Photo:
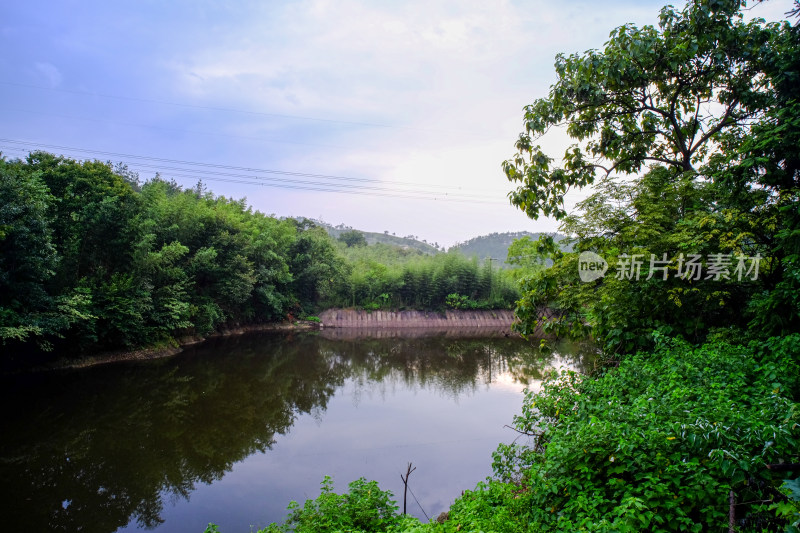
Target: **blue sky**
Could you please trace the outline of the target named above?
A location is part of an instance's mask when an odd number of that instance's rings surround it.
[[[531,221],[506,201],[510,187],[501,170],[501,162],[514,154],[513,144],[522,127],[522,107],[545,94],[554,81],[553,60],[558,52],[573,53],[601,47],[612,28],[625,23],[654,24],[663,1],[443,1],[376,2],[311,0],[291,2],[136,1],[116,2],[4,2],[0,8],[0,149],[7,157],[21,157],[34,146],[76,157],[126,162],[146,180],[157,172],[190,187],[201,177],[213,193],[247,200],[255,209],[280,216],[308,216],[367,230],[410,234],[447,246],[485,233],[508,231],[555,231],[557,223],[547,220]],[[770,20],[782,19],[791,2],[775,0],[755,8],[752,13]],[[556,134],[542,142],[556,158],[563,150],[564,140]],[[570,201],[586,196],[579,191]]]

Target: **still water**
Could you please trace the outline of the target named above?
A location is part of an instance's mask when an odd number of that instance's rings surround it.
[[[417,468],[410,477],[408,511],[423,519],[439,515],[459,494],[491,474],[491,453],[499,442],[511,442],[518,436],[505,426],[520,409],[524,387],[535,388],[546,370],[567,367],[583,370],[589,358],[568,346],[544,355],[522,339],[448,332],[416,337],[394,336],[381,331],[349,339],[341,330],[298,334],[256,334],[212,340],[167,359],[106,365],[87,369],[16,376],[0,379],[3,428],[0,443],[0,486],[4,525],[8,531],[123,532],[148,529],[158,532],[201,532],[209,522],[216,522],[224,533],[247,532],[285,518],[288,501],[316,498],[323,475],[332,475],[336,491],[345,491],[349,482],[360,477],[377,480],[382,488],[392,490],[402,508],[402,473],[410,461]]]

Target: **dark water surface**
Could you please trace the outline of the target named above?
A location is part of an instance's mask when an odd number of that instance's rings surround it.
[[[422,507],[409,495],[409,511],[424,519],[423,510],[432,518],[448,507],[457,496],[491,474],[491,453],[499,442],[511,442],[517,435],[505,427],[520,410],[523,387],[536,387],[544,370],[567,366],[582,370],[583,358],[570,347],[545,356],[519,338],[454,336],[452,332],[413,338],[392,336],[344,338],[341,332],[317,334],[256,334],[209,341],[169,359],[108,365],[81,370],[42,373],[2,378],[2,431],[0,438],[0,495],[6,531],[114,532],[156,528],[155,532],[201,532],[209,522],[216,522],[224,533],[245,533],[285,517],[288,501],[317,497],[323,475],[332,475],[338,492],[359,476],[377,480],[383,489],[392,489],[402,507],[402,483],[399,475],[410,461],[417,467],[408,484]]]

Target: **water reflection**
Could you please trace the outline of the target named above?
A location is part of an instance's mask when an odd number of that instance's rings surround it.
[[[168,360],[111,365],[91,369],[5,378],[1,384],[3,428],[0,450],[0,487],[6,525],[13,531],[65,531],[112,532],[132,522],[145,529],[160,525],[166,502],[188,498],[198,485],[218,481],[238,463],[254,453],[270,450],[277,437],[287,433],[300,415],[309,414],[322,418],[334,393],[348,381],[357,391],[396,386],[428,390],[456,398],[500,377],[529,385],[540,378],[544,369],[565,361],[579,368],[585,359],[577,350],[542,355],[518,338],[365,338],[346,340],[306,334],[245,336],[211,341]]]

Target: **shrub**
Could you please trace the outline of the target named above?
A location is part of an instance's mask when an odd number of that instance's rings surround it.
[[[531,460],[530,454],[521,456],[531,464],[522,484],[531,507],[534,529],[586,531],[686,531],[719,530],[728,526],[728,493],[735,493],[737,523],[746,530],[785,528],[775,516],[774,505],[783,504],[784,516],[791,516],[785,505],[796,511],[798,505],[776,495],[783,480],[765,467],[768,463],[797,462],[800,413],[791,396],[797,393],[799,334],[743,347],[720,342],[697,347],[656,335],[656,350],[652,353],[639,353],[623,360],[620,366],[593,380],[566,371],[547,382],[540,393],[527,392],[522,415],[515,419],[516,428],[541,440],[544,452]],[[514,476],[507,448],[494,455],[498,476],[509,478]]]
[[[396,513],[398,508],[391,491],[382,491],[375,481],[370,481],[360,478],[350,483],[348,493],[339,495],[333,491],[333,482],[331,476],[325,476],[321,484],[321,494],[315,500],[307,500],[302,507],[293,500],[288,507],[290,513],[285,523],[281,524],[272,523],[257,533],[282,533],[286,532],[303,533],[349,532],[356,533],[364,533],[398,531],[406,530],[405,524],[419,522],[409,517],[402,517]],[[204,533],[219,533],[217,526],[210,523]]]

